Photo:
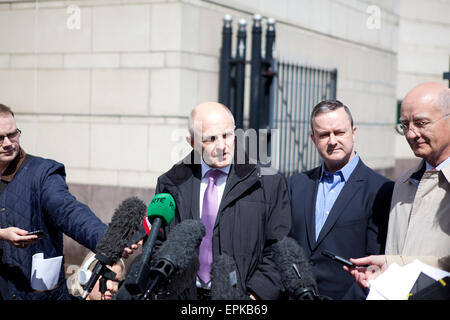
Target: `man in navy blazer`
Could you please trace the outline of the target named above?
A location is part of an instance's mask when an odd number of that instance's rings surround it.
[[[307,172],[296,174],[289,179],[289,191],[291,200],[292,218],[291,236],[302,246],[311,263],[318,287],[319,294],[334,299],[363,299],[367,294],[356,285],[353,278],[337,263],[322,255],[324,249],[344,258],[361,257],[384,252],[393,182],[367,167],[354,149],[356,131],[350,111],[347,106],[336,100],[325,100],[315,106],[311,114],[311,137],[322,159],[322,165]]]

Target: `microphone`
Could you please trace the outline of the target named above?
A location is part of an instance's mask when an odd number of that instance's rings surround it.
[[[170,233],[168,234],[167,239],[160,247],[154,256],[151,265],[150,274],[152,281],[143,298],[146,299],[158,288],[158,298],[166,298],[179,295],[194,282],[199,268],[199,262],[198,257],[200,244],[205,234],[205,226],[198,220],[187,219],[174,226]]]
[[[141,225],[139,228],[139,229],[134,235],[128,244],[128,247],[132,246],[131,245],[136,243],[142,239],[143,239],[149,235],[151,227],[151,224],[147,215],[143,220]]]
[[[238,273],[236,264],[233,258],[225,254],[215,256],[211,268],[211,300],[250,300],[250,297],[243,292],[240,283],[241,283],[239,273]]]
[[[121,258],[124,249],[130,240],[137,231],[145,214],[146,206],[143,201],[136,197],[131,197],[124,200],[115,211],[109,224],[107,229],[102,237],[98,242],[95,250],[96,254],[95,257],[98,261],[87,283],[81,298],[85,299],[92,290],[96,282],[100,276],[105,276],[114,278],[115,274],[105,265],[113,266]]]
[[[131,295],[128,291],[125,285],[124,286],[125,281],[122,281],[116,294],[113,299],[116,300],[139,300],[139,296],[135,295]],[[141,262],[142,254],[137,255],[131,264],[128,269],[128,274],[130,274],[137,273],[139,268],[140,268]]]
[[[293,238],[285,237],[283,239],[272,245],[273,254],[273,258],[281,276],[282,282],[288,293],[294,300],[317,300],[321,299],[317,293],[317,285],[313,276],[310,264],[303,250]]]
[[[154,196],[149,205],[147,211],[147,217],[151,224],[151,229],[149,232],[147,240],[144,245],[142,251],[141,265],[139,267],[134,273],[128,273],[127,278],[124,284],[131,295],[134,295],[144,293],[149,284],[149,278],[150,270],[149,263],[160,228],[169,225],[173,220],[175,213],[175,202],[172,196],[167,193],[161,193]]]

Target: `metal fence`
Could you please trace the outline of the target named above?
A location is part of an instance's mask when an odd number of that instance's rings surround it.
[[[270,126],[273,132],[277,132],[276,140],[272,134],[272,143],[276,144],[272,154],[272,165],[287,177],[295,173],[311,169],[320,164],[320,158],[310,137],[310,114],[313,107],[322,100],[331,99],[336,99],[336,89],[337,69],[329,70],[275,61],[274,66],[275,75],[270,121]]]
[[[256,130],[256,143],[246,143],[247,151],[251,151],[250,146],[256,146],[258,152],[249,152],[263,164],[274,167],[286,176],[313,168],[319,164],[319,157],[310,138],[309,119],[312,108],[323,99],[336,99],[336,88],[337,70],[328,70],[280,62],[273,58],[273,51],[275,40],[275,20],[268,18],[265,37],[265,57],[262,56],[262,17],[256,13],[253,18],[252,33],[251,60],[246,62],[247,21],[239,19],[235,55],[232,54],[232,17],[228,15],[224,17],[220,66],[219,91],[219,101],[229,107],[235,118],[236,128]],[[245,65],[251,63],[250,88],[250,96],[247,128],[244,128],[244,109]]]

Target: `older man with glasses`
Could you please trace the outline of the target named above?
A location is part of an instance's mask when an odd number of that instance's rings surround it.
[[[69,193],[65,178],[65,170],[63,165],[55,161],[26,154],[20,146],[19,139],[21,132],[17,127],[13,111],[8,107],[0,103],[0,270],[0,300],[38,300],[69,299],[65,278],[63,262],[54,274],[56,281],[49,282],[45,285],[32,285],[33,279],[43,281],[32,272],[33,256],[42,252],[45,259],[63,256],[63,232],[91,250],[95,250],[97,242],[104,233],[106,226],[87,206],[79,202]],[[39,235],[30,235],[30,231],[41,231]],[[49,273],[48,269],[44,272]]]
[[[400,122],[400,131],[405,137],[415,155],[423,159],[420,165],[405,172],[397,181],[394,188],[389,222],[385,256],[372,256],[350,260],[358,265],[371,265],[367,268],[359,267],[351,270],[347,268],[362,287],[369,286],[368,280],[372,279],[385,270],[390,263],[395,262],[401,265],[408,263],[417,258],[425,263],[450,271],[450,136],[450,89],[438,83],[423,83],[411,90],[402,102]]]

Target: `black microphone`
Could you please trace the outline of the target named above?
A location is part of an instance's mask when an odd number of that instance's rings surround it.
[[[92,290],[96,282],[100,276],[108,274],[108,277],[114,277],[115,275],[106,265],[112,266],[121,258],[124,249],[130,240],[138,230],[146,211],[146,206],[143,201],[136,197],[132,197],[124,200],[115,211],[109,224],[107,229],[102,237],[98,242],[95,250],[96,254],[95,257],[98,261],[85,287],[82,297],[84,300]]]
[[[175,214],[175,202],[172,196],[166,193],[155,194],[148,207],[147,212],[147,216],[151,224],[151,227],[146,241],[143,247],[142,252],[141,264],[135,272],[126,274],[128,275],[124,284],[131,295],[135,295],[143,293],[147,290],[150,280],[150,268],[149,263],[154,247],[160,228],[169,225],[173,219]]]
[[[214,256],[214,259],[211,268],[211,300],[250,300],[250,297],[243,292],[241,286],[241,280],[237,268],[237,266],[233,258],[225,254]]]
[[[141,296],[130,294],[125,285],[124,286],[125,281],[122,281],[119,286],[119,288],[116,294],[113,299],[116,300],[139,300]],[[142,254],[138,254],[128,268],[128,274],[132,274],[137,273],[140,267],[142,258]]]
[[[174,226],[168,235],[167,240],[163,243],[155,254],[152,260],[150,274],[152,281],[143,298],[146,299],[153,293],[157,293],[159,299],[163,299],[179,295],[189,286],[195,282],[196,277],[199,267],[199,262],[198,257],[200,244],[205,234],[205,226],[198,220],[187,219]]]
[[[317,285],[312,272],[310,264],[303,250],[293,238],[285,237],[283,239],[272,245],[273,254],[273,258],[281,276],[282,282],[290,297],[296,300],[318,300],[322,299],[318,295]]]

